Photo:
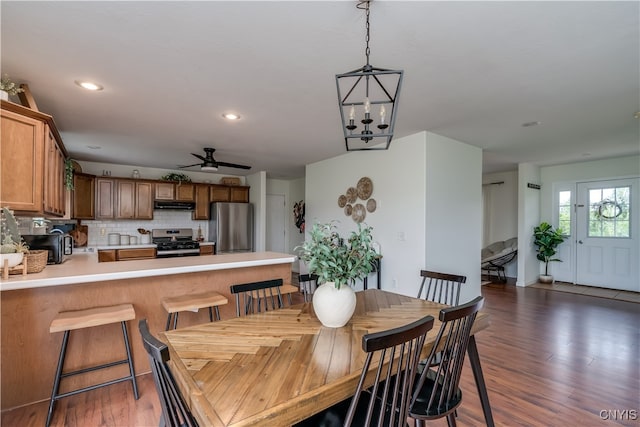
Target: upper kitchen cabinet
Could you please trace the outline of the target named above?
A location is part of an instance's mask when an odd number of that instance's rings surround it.
[[[249,203],[249,191],[250,187],[246,186],[231,186],[230,189],[230,202],[238,202]]]
[[[0,155],[0,204],[14,210],[18,215],[33,216],[62,217],[65,213],[64,165],[66,153],[59,134],[51,116],[39,112],[7,101],[2,101],[0,117],[1,122]]]
[[[81,219],[95,219],[95,176],[93,175],[80,173],[74,173],[74,189],[72,193],[72,218]]]
[[[175,184],[172,182],[157,182],[155,185],[155,200],[175,200]]]
[[[214,185],[216,184],[210,186],[210,196],[211,202],[230,202],[230,187],[222,185]]]
[[[100,177],[96,179],[96,219],[153,219],[153,199],[154,191],[152,182],[123,179],[112,179]]]
[[[96,178],[95,187],[96,196],[95,201],[95,219],[115,219],[115,201],[116,183],[115,179],[99,177]]]
[[[210,215],[209,211],[210,195],[210,190],[208,184],[195,184],[195,209],[192,215],[192,220],[205,220],[209,219]]]
[[[249,191],[250,187],[246,186],[234,186],[218,185],[214,184],[210,186],[210,196],[211,202],[236,202],[249,203]]]
[[[195,198],[195,184],[191,183],[180,182],[176,184],[175,188],[176,190],[176,194],[175,201],[182,201],[193,202]]]

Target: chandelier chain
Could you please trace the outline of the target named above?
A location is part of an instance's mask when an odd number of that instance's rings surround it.
[[[369,61],[370,49],[369,45],[370,37],[370,23],[369,19],[370,13],[369,4],[370,6],[370,1],[366,1],[366,47],[365,51],[366,59],[366,64],[370,66]]]

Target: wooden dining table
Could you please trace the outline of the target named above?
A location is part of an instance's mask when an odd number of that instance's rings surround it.
[[[357,301],[356,311],[347,325],[340,328],[323,327],[316,317],[310,302],[271,311],[164,332],[160,336],[167,343],[170,353],[169,366],[188,405],[199,424],[209,426],[288,426],[352,396],[356,388],[366,356],[361,344],[363,335],[404,325],[431,314],[435,319],[434,328],[427,336],[423,351],[424,358],[429,354],[439,326],[438,314],[444,305],[376,289],[356,292]],[[488,427],[493,425],[492,417],[474,337],[472,336],[469,347],[469,356]],[[489,315],[480,311],[475,321],[472,335],[489,326]]]

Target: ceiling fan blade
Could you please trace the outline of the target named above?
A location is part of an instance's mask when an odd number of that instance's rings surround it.
[[[190,153],[194,156],[198,158],[203,161],[206,161],[206,158],[198,154],[192,153]]]
[[[242,165],[238,164],[222,162],[217,162],[218,166],[223,166],[235,168],[244,169],[251,169],[251,166]]]
[[[179,166],[179,168],[189,168],[187,167],[197,166],[201,165],[201,163],[197,163],[195,164],[183,166]]]

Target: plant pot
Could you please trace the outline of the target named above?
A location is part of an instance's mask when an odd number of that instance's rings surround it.
[[[8,102],[9,96],[8,92],[4,91],[5,90],[0,90],[0,99]]]
[[[333,282],[328,282],[321,285],[314,291],[312,300],[315,313],[317,317],[324,326],[332,328],[338,328],[347,324],[351,318],[355,310],[356,304],[356,298],[355,293],[349,285],[343,285],[337,290]]]
[[[554,279],[552,275],[540,275],[539,278],[539,282],[541,283],[548,284],[552,284],[554,281]]]
[[[0,254],[0,268],[3,268],[5,264],[5,260],[8,260],[8,267],[10,268],[14,267],[18,265],[22,262],[24,255],[24,253],[20,252],[16,253]]]

